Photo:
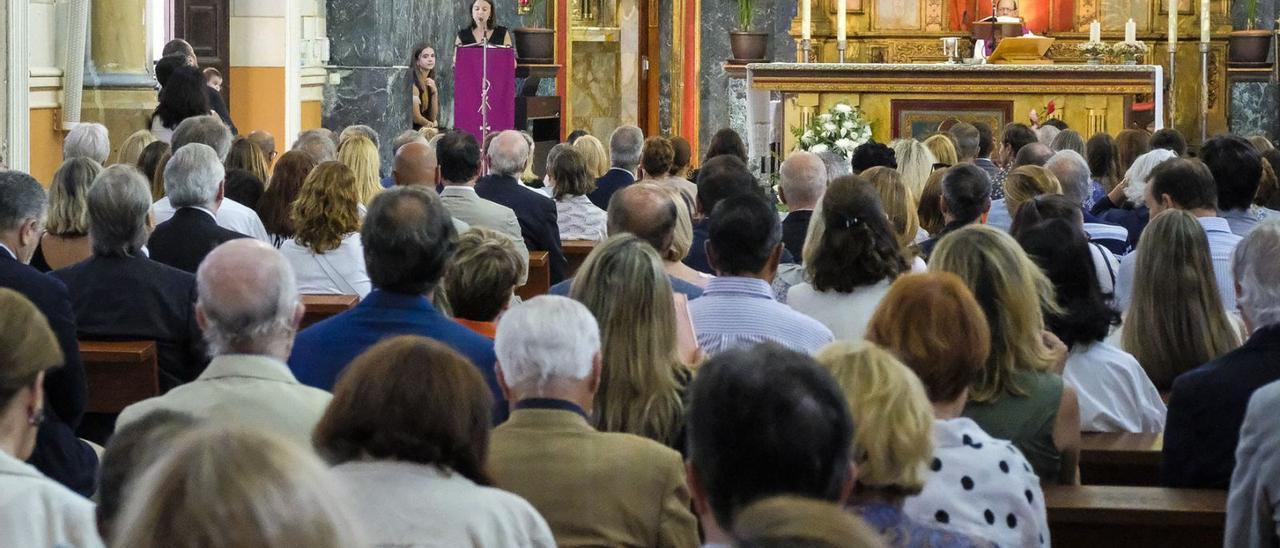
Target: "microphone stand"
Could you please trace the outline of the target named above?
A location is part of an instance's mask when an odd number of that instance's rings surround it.
[[[481,120],[481,124],[480,131],[482,144],[490,133],[489,116],[489,99],[490,83],[487,70],[487,61],[489,48],[487,30],[484,37],[481,42],[482,52],[482,83],[480,108]]]

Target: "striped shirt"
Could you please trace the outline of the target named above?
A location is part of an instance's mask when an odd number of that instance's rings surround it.
[[[1231,312],[1236,310],[1237,304],[1231,265],[1232,254],[1242,238],[1232,232],[1227,220],[1219,217],[1200,217],[1198,220],[1206,232],[1219,294],[1226,311]],[[1115,295],[1117,307],[1121,310],[1127,310],[1133,290],[1138,250],[1134,250],[1122,259],[1120,266]]]
[[[710,356],[735,347],[748,346],[764,342],[774,342],[799,352],[813,354],[834,340],[832,332],[819,322],[775,300],[769,284],[761,279],[738,277],[719,277],[709,281],[701,298],[689,302],[689,307],[699,346]]]

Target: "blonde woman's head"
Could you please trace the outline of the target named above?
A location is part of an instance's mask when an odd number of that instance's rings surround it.
[[[682,404],[676,373],[683,368],[677,352],[674,299],[670,283],[659,255],[649,243],[629,233],[621,233],[610,238],[590,252],[574,279],[569,296],[585,305],[599,321],[602,344],[603,368],[593,416],[598,428],[605,431],[630,433],[647,437],[666,444],[674,443],[681,422]]]
[[[102,171],[102,166],[92,159],[80,157],[66,160],[55,173],[49,189],[49,202],[46,229],[50,234],[57,236],[74,237],[86,235],[89,229],[89,219],[87,201],[88,192],[94,180]]]
[[[1207,236],[1194,215],[1183,210],[1169,209],[1155,216],[1143,231],[1138,247],[1134,275],[1134,287],[1122,333],[1122,346],[1138,360],[1158,389],[1169,390],[1176,376],[1213,359],[1239,345],[1239,334],[1228,317],[1218,292]]]
[[[267,157],[262,148],[247,138],[239,137],[234,140],[224,164],[226,170],[241,169],[251,173],[264,183],[270,181],[270,175]]]
[[[778,496],[759,500],[742,509],[734,519],[732,534],[740,546],[763,547],[846,548],[870,548],[883,546],[881,539],[868,525],[836,503],[797,496]]]
[[[930,149],[921,142],[911,138],[895,140],[890,144],[894,150],[898,165],[897,170],[902,176],[902,182],[911,192],[913,196],[921,196],[930,176],[934,171],[934,165],[940,161]]]
[[[118,150],[115,163],[119,163],[131,165],[136,164],[144,149],[150,144],[158,140],[149,130],[143,129],[134,132],[126,138]]]
[[[924,140],[924,144],[933,154],[937,160],[937,162],[951,166],[958,163],[958,155],[954,144],[949,135],[942,133],[938,133],[929,137]]]
[[[294,241],[316,253],[324,253],[338,248],[345,237],[360,230],[359,197],[355,176],[350,168],[341,162],[327,161],[317,166],[307,175],[292,206],[291,219],[295,228]]]
[[[877,167],[864,171],[861,175],[871,182],[878,194],[885,212],[889,217],[894,227],[898,242],[904,249],[913,244],[920,226],[918,218],[916,198],[904,184],[900,172],[886,167]]]
[[[350,168],[355,177],[359,203],[367,206],[379,192],[383,190],[379,176],[380,160],[377,146],[373,141],[362,135],[356,134],[346,139],[338,150],[338,161]]]
[[[858,465],[858,484],[862,489],[887,490],[893,496],[912,496],[922,491],[927,474],[926,465],[932,455],[933,419],[932,408],[922,384],[915,374],[890,353],[870,343],[839,341],[823,349],[815,358],[834,377],[847,399],[856,426],[853,455]]]
[[[1027,392],[1013,379],[1020,371],[1047,371],[1054,361],[1040,339],[1044,328],[1044,311],[1059,313],[1052,283],[1025,253],[1012,237],[1002,231],[983,225],[970,225],[943,238],[930,256],[929,271],[949,272],[958,276],[973,293],[986,315],[991,334],[991,352],[983,375],[970,391],[970,399],[981,402],[990,401],[1004,395],[1022,396]]]
[[[1018,210],[1023,204],[1039,195],[1050,194],[1062,194],[1062,187],[1056,176],[1046,168],[1036,165],[1025,165],[1013,169],[1007,176],[1004,184],[1006,204],[1010,216],[1016,215]]]
[[[360,539],[344,502],[348,499],[335,484],[328,469],[310,451],[272,434],[238,427],[202,427],[183,435],[174,446],[128,489],[127,502],[118,520],[114,545],[141,548],[177,546],[282,548],[299,546],[336,548],[360,545]]]
[[[593,180],[599,178],[610,169],[610,163],[608,155],[601,141],[595,137],[590,135],[584,135],[573,142],[573,148],[579,152],[583,157],[587,165],[588,171]]]
[[[671,245],[663,254],[664,261],[673,262],[681,261],[689,254],[693,241],[692,218],[692,206],[687,195],[676,187],[664,184],[661,189],[666,192],[676,206],[677,214],[676,222]]]

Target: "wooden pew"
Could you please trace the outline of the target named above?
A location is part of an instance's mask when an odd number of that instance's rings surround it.
[[[1218,547],[1223,545],[1227,491],[1159,488],[1155,487],[1089,486],[1048,486],[1044,489],[1052,544],[1056,547],[1069,548],[1074,547],[1097,548],[1115,547],[1130,548],[1159,547]]]
[[[152,341],[134,341],[112,342],[79,341],[79,349],[86,373],[88,396],[86,411],[90,413],[117,414],[129,405],[160,394],[156,343]]]
[[[300,328],[304,328],[354,307],[359,301],[359,297],[355,295],[329,295],[307,294],[302,296],[302,302],[305,307],[305,311]]]
[[[550,287],[549,254],[545,251],[530,251],[529,256],[529,269],[526,284],[516,289],[516,294],[525,300],[547,293]]]
[[[1162,434],[1107,433],[1082,433],[1081,440],[1080,470],[1082,485],[1158,486],[1163,440]]]
[[[573,277],[587,256],[600,242],[593,240],[564,240],[562,243],[562,250],[566,258],[568,264],[566,272],[566,277]]]

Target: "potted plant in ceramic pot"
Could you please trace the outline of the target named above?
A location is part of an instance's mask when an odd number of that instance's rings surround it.
[[[732,54],[731,63],[744,64],[752,62],[767,62],[769,33],[753,32],[752,28],[755,12],[755,0],[738,0],[738,15],[739,31],[730,32],[730,45]]]
[[[1258,21],[1258,0],[1246,0],[1246,29],[1232,31],[1229,35],[1229,65],[1244,68],[1265,68],[1271,66],[1266,60],[1271,49],[1272,31],[1254,27]]]
[[[555,31],[540,25],[540,21],[530,25],[530,14],[541,8],[545,18],[545,0],[518,0],[517,10],[525,26],[512,29],[513,41],[516,51],[518,64],[554,64]]]

